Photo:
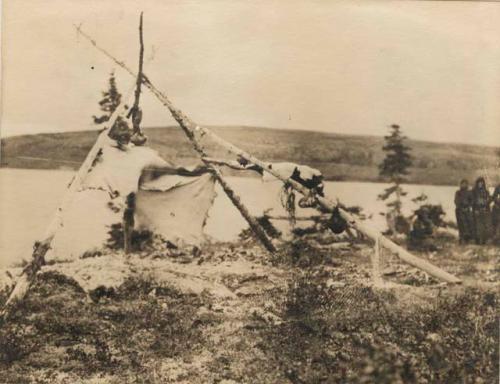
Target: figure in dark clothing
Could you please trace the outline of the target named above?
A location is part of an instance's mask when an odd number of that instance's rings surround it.
[[[498,184],[495,189],[492,198],[493,202],[492,213],[493,237],[495,242],[498,243],[500,242],[500,184]]]
[[[488,240],[490,236],[491,226],[491,215],[490,208],[491,198],[487,188],[485,180],[483,177],[479,177],[476,182],[473,191],[472,189],[473,210],[474,216],[475,238],[477,244],[484,245]]]
[[[416,212],[417,216],[413,223],[412,228],[408,236],[408,248],[412,250],[431,251],[435,251],[436,247],[432,240],[433,230],[433,225],[431,220],[429,219],[427,209],[420,209]]]
[[[456,208],[455,210],[457,223],[459,234],[459,242],[463,244],[468,242],[475,238],[473,213],[472,208],[473,205],[472,194],[469,188],[468,181],[464,179],[460,184],[460,189],[456,191],[454,200]]]

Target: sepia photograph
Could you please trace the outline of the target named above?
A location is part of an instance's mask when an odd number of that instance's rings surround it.
[[[320,384],[500,384],[500,2],[439,0],[2,0],[1,5],[0,222],[0,384]]]

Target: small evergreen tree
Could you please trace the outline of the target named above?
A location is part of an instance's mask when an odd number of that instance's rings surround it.
[[[387,201],[386,205],[388,208],[387,216],[397,220],[401,217],[402,205],[401,198],[407,194],[400,185],[405,181],[408,174],[408,169],[412,164],[412,158],[409,152],[412,149],[404,144],[406,137],[402,135],[400,125],[394,124],[390,126],[391,130],[391,134],[385,137],[385,144],[382,149],[386,154],[384,160],[379,165],[379,175],[387,179],[391,182],[391,186],[386,189],[383,193],[378,196],[380,200]],[[393,231],[394,227],[389,229]],[[390,197],[394,197],[391,201]]]
[[[103,99],[99,102],[100,110],[104,113],[100,116],[93,116],[93,120],[96,125],[99,125],[108,122],[114,112],[120,105],[122,96],[117,87],[114,72],[111,72],[109,80],[109,89],[103,92],[102,91]],[[108,136],[120,144],[126,144],[130,139],[131,133],[130,128],[126,120],[119,115],[113,126],[109,130]],[[124,109],[128,108],[125,104]]]
[[[118,90],[116,85],[116,81],[115,77],[114,72],[111,72],[109,80],[109,89],[103,92],[102,91],[103,99],[99,102],[100,110],[104,113],[100,116],[93,116],[94,123],[97,125],[102,124],[108,121],[113,113],[120,104],[122,95]]]

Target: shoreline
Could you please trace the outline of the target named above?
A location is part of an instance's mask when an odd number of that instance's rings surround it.
[[[70,166],[66,167],[60,167],[56,168],[52,167],[45,168],[37,167],[20,167],[0,166],[0,170],[38,171],[53,171],[72,172],[76,172],[79,168]],[[383,184],[390,184],[390,182],[381,180],[377,178],[349,178],[325,177],[324,182],[354,182],[358,183]],[[228,169],[226,177],[248,178],[257,179],[262,178],[251,171],[237,171]],[[401,185],[429,186],[444,187],[458,187],[458,185],[447,183],[432,183],[426,182],[410,181]]]

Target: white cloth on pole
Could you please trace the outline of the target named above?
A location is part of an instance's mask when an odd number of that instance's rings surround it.
[[[87,252],[102,248],[109,238],[109,231],[113,224],[121,223],[127,195],[133,192],[139,194],[136,208],[142,227],[148,227],[173,242],[198,245],[203,241],[202,230],[215,195],[213,178],[211,174],[204,173],[197,168],[192,169],[193,177],[189,176],[191,169],[175,167],[161,158],[156,151],[148,147],[129,145],[124,150],[117,147],[114,141],[108,140],[97,160],[93,165],[80,189],[75,192],[71,201],[62,214],[62,225],[55,234],[51,248],[46,256],[46,261],[69,261],[80,257]],[[147,169],[158,169],[160,174],[166,174],[147,181],[140,187],[141,177]]]
[[[304,180],[310,180],[315,176],[319,177],[322,176],[321,172],[318,170],[305,165],[302,165],[290,162],[280,162],[271,164],[271,169],[278,173],[281,177],[286,178],[290,178],[296,169],[299,171],[300,177]],[[267,172],[264,172],[262,179],[265,182],[278,181],[279,179]]]

